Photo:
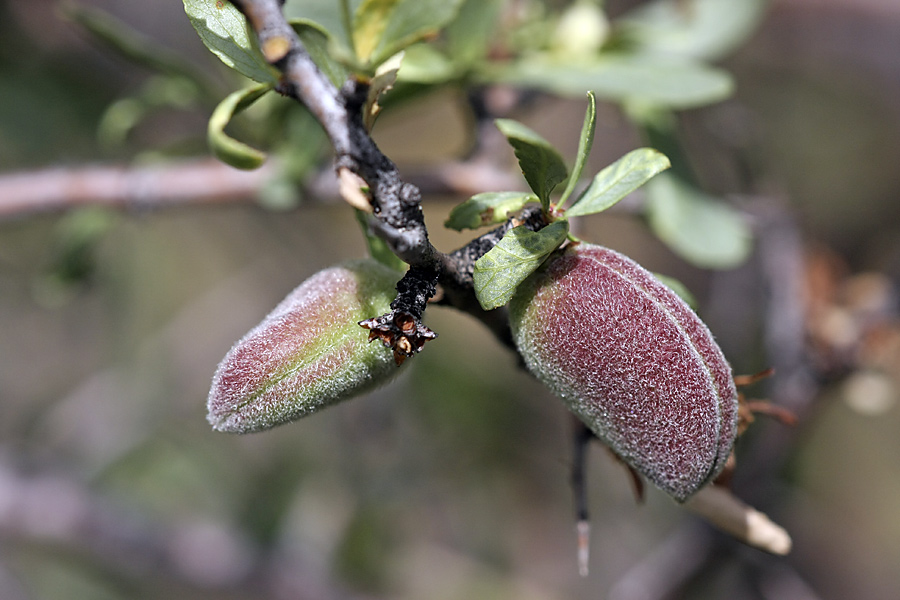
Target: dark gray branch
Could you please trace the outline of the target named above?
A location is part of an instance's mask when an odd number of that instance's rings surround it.
[[[441,263],[440,254],[429,241],[420,204],[422,195],[415,186],[403,182],[395,165],[379,150],[369,134],[363,121],[363,112],[368,92],[368,84],[355,79],[349,79],[340,91],[318,68],[283,15],[278,0],[238,0],[233,4],[244,13],[258,37],[260,47],[266,59],[282,73],[279,91],[303,103],[323,126],[334,147],[338,171],[346,169],[361,177],[368,186],[376,222],[375,231],[400,258],[412,266],[438,271]]]
[[[336,152],[336,170],[347,170],[359,176],[366,183],[375,220],[373,230],[385,241],[395,254],[412,267],[398,286],[398,295],[389,314],[365,320],[360,324],[371,330],[372,339],[378,339],[391,348],[398,364],[413,353],[420,351],[427,340],[436,336],[421,321],[425,303],[434,293],[443,263],[442,256],[430,243],[421,208],[421,192],[414,186],[402,181],[398,169],[377,147],[365,126],[363,116],[369,88],[368,83],[352,78],[339,91],[316,66],[282,13],[279,0],[238,0],[234,4],[247,18],[258,38],[260,47],[267,61],[283,73],[278,90],[303,103],[322,124]]]

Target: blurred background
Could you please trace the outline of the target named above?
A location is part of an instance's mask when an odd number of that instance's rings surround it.
[[[889,599],[900,589],[900,319],[900,4],[893,0],[773,0],[749,40],[720,63],[736,77],[736,95],[723,103],[679,114],[679,136],[703,187],[739,206],[756,235],[752,256],[736,269],[708,272],[681,261],[626,210],[583,219],[578,234],[627,253],[652,270],[676,276],[688,285],[738,374],[776,367],[776,376],[745,390],[749,397],[770,399],[801,417],[793,429],[762,417],[738,443],[734,492],[789,529],[795,544],[790,556],[774,557],[724,537],[653,488],[637,504],[626,472],[598,445],[591,449],[589,471],[593,539],[590,577],[578,577],[570,479],[570,424],[564,406],[517,368],[516,359],[473,319],[445,308],[429,308],[428,325],[441,335],[390,386],[289,425],[243,438],[211,432],[204,415],[210,377],[228,348],[309,274],[367,251],[352,211],[312,184],[300,195],[290,193],[273,170],[238,175],[208,159],[204,136],[213,103],[112,52],[50,0],[7,1],[0,2],[0,594],[4,600],[164,598],[398,598],[463,599],[660,598]],[[440,90],[383,114],[375,133],[386,154],[427,184],[436,167],[463,156],[472,140],[461,92]],[[221,97],[239,84],[203,47],[178,2],[83,1],[80,5],[103,9],[194,68]],[[573,156],[585,103],[537,95],[513,112]],[[591,165],[596,170],[641,143],[618,107],[602,104]],[[444,185],[424,186],[426,217],[435,246],[449,252],[472,237],[441,228],[450,208],[464,198]],[[604,8],[612,18],[642,3],[608,0]],[[34,211],[46,198],[62,199],[68,210]],[[308,152],[328,159],[312,130]],[[93,186],[115,191],[104,208]],[[510,151],[499,161],[515,171]]]

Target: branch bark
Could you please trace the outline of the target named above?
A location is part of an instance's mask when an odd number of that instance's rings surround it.
[[[0,220],[30,216],[34,214],[90,206],[143,210],[191,204],[217,204],[248,201],[255,198],[261,188],[274,174],[277,169],[275,165],[266,165],[255,171],[239,171],[212,158],[150,166],[132,167],[121,165],[94,166],[71,168],[55,168],[0,175]]]
[[[482,236],[470,250],[464,249],[450,256],[439,251],[430,243],[421,207],[421,192],[416,186],[403,180],[395,164],[381,152],[370,136],[364,122],[364,112],[369,90],[369,83],[352,77],[339,89],[320,71],[285,18],[279,0],[237,0],[233,3],[245,16],[258,38],[260,48],[267,61],[282,73],[278,91],[304,104],[321,123],[335,150],[335,168],[340,176],[345,170],[359,177],[366,183],[373,217],[373,231],[386,242],[393,252],[411,267],[397,286],[398,293],[390,313],[364,320],[359,324],[370,330],[370,339],[379,339],[393,350],[397,364],[421,350],[427,340],[437,336],[421,322],[426,303],[435,295],[437,283],[443,286],[447,303],[485,320],[504,341],[509,338],[504,318],[492,315],[486,317],[475,299],[471,277],[475,261],[500,238]]]

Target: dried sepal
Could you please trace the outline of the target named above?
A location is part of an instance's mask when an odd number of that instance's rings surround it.
[[[426,342],[436,338],[437,334],[406,311],[395,310],[390,313],[360,321],[359,325],[369,331],[369,341],[380,340],[385,347],[391,348],[395,362],[399,366],[409,357],[421,351]]]

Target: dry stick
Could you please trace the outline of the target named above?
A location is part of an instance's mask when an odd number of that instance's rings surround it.
[[[396,167],[377,147],[364,126],[362,112],[368,89],[366,83],[352,79],[339,91],[316,66],[282,13],[278,0],[238,0],[235,4],[245,15],[259,39],[260,47],[267,60],[281,72],[282,78],[278,86],[280,92],[303,103],[322,125],[333,145],[336,155],[336,168],[339,173],[346,169],[362,178],[368,186],[380,236],[388,243],[399,257],[412,266],[439,268],[439,252],[429,243],[420,204],[420,191],[414,186],[403,182]]]

